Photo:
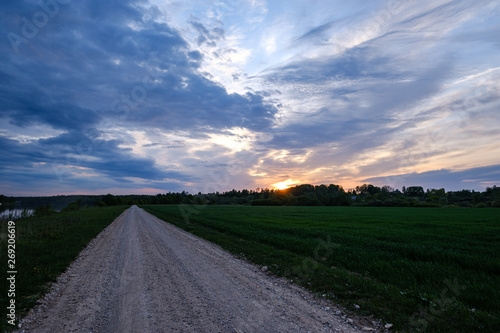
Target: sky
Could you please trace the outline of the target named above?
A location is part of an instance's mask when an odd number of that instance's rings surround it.
[[[366,183],[399,189],[416,185],[431,188],[483,190],[500,182],[500,2],[493,0],[389,0],[360,1],[172,0],[22,0],[0,2],[0,194],[16,196],[70,194],[152,194],[183,191],[208,193],[236,189],[279,188],[301,184],[338,184],[347,189]]]

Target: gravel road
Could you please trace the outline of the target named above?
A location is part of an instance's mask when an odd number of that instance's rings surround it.
[[[23,320],[19,331],[26,332],[360,332],[362,327],[356,327],[348,322],[351,318],[333,305],[284,280],[267,275],[258,267],[236,258],[219,247],[160,220],[134,205],[127,210],[91,242],[65,273],[61,275],[48,294]]]

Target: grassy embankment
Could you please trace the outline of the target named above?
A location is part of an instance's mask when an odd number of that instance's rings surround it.
[[[316,292],[325,294],[348,309],[363,315],[372,315],[394,325],[394,329],[402,331],[455,332],[499,332],[500,326],[500,209],[409,208],[331,207],[180,206],[143,206],[146,210],[166,221],[220,245],[224,248],[257,264],[267,266],[275,274],[286,277]]]
[[[116,206],[114,207],[82,209],[78,211],[58,213],[47,217],[33,217],[16,221],[15,266],[16,272],[16,325],[18,317],[26,314],[28,310],[34,306],[37,299],[45,293],[49,282],[55,281],[56,277],[61,274],[87,244],[127,208],[127,206]],[[14,328],[7,321],[8,292],[9,287],[6,275],[8,270],[7,261],[7,221],[2,221],[0,239],[0,261],[2,265],[0,304],[1,309],[0,332]]]

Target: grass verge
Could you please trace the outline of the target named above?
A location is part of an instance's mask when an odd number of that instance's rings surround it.
[[[46,292],[50,282],[55,280],[77,256],[84,247],[127,208],[127,206],[116,206],[112,207],[83,209],[78,211],[59,213],[46,217],[32,217],[15,221],[16,240],[15,245],[15,270],[17,271],[15,284],[16,324],[35,304],[37,299]],[[1,312],[0,331],[11,331],[14,327],[7,322],[7,307],[9,303],[8,291],[11,287],[7,280],[7,273],[8,269],[7,262],[7,222],[3,221],[1,226],[0,243],[0,261],[3,267],[0,300]]]
[[[150,213],[181,228],[215,243],[230,251],[259,265],[265,265],[276,275],[286,277],[315,292],[323,294],[352,311],[362,315],[372,315],[394,325],[397,331],[460,332],[500,332],[500,260],[500,209],[336,207],[260,207],[238,206],[176,206],[142,206]]]

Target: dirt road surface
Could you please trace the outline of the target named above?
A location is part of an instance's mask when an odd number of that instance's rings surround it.
[[[91,242],[53,287],[37,307],[31,311],[21,324],[20,332],[256,332],[358,332],[362,330],[348,323],[349,317],[323,299],[316,297],[284,280],[266,275],[257,267],[235,257],[216,246],[160,220],[136,206],[127,210]]]

